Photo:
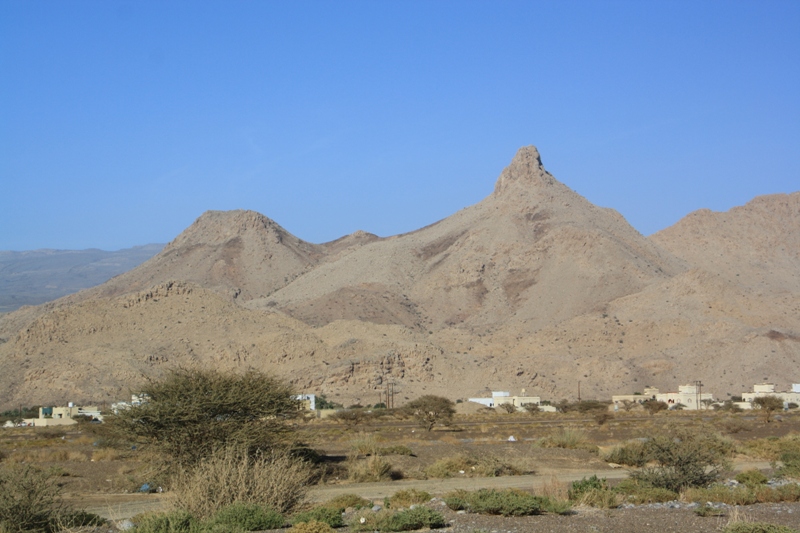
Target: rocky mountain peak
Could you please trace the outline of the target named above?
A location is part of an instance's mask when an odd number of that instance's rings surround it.
[[[499,196],[518,186],[528,189],[540,188],[552,186],[558,182],[544,169],[538,149],[534,146],[527,146],[519,149],[509,165],[502,172],[495,185],[494,195]]]
[[[167,249],[189,245],[208,244],[221,244],[234,238],[243,236],[250,233],[261,234],[262,238],[267,237],[267,241],[279,243],[290,234],[276,222],[257,212],[249,210],[215,211],[211,210],[205,212],[190,226],[176,238],[168,244]]]

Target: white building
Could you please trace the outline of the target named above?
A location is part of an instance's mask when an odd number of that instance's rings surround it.
[[[480,398],[468,398],[468,401],[478,403],[490,408],[495,408],[504,404],[509,404],[515,406],[518,410],[522,409],[525,404],[534,404],[538,406],[543,410],[548,410],[546,406],[541,406],[541,398],[537,396],[525,396],[525,389],[523,389],[520,396],[511,396],[510,392],[506,391],[491,391],[492,396],[489,398],[484,397]]]
[[[302,403],[304,409],[307,410],[312,410],[312,411],[316,410],[316,396],[313,394],[302,394],[294,396],[294,398]]]
[[[143,393],[141,394],[131,394],[131,402],[116,402],[111,404],[111,409],[114,414],[118,414],[120,410],[124,410],[128,409],[133,406],[139,406],[149,401],[149,396]]]
[[[662,393],[656,394],[656,400],[666,403],[671,408],[678,405],[683,405],[685,409],[692,410],[705,409],[709,408],[709,404],[714,401],[712,393],[702,393],[700,387],[695,385],[680,385],[677,393],[673,392]]]

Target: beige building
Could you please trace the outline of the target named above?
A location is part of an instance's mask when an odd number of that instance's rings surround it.
[[[703,393],[698,385],[680,385],[677,392],[660,392],[659,389],[651,387],[645,388],[643,394],[639,395],[618,395],[612,396],[612,401],[615,409],[620,408],[625,401],[640,403],[652,400],[664,402],[671,408],[681,405],[686,409],[691,410],[705,409],[709,408],[710,403],[714,401],[711,393]]]
[[[621,408],[625,401],[640,404],[646,401],[655,400],[660,391],[658,388],[650,387],[646,387],[642,394],[616,395],[612,396],[612,402],[615,408]]]
[[[755,384],[753,387],[753,392],[742,394],[742,402],[737,402],[738,406],[744,409],[752,409],[754,400],[759,397],[772,396],[779,397],[787,407],[789,403],[794,403],[800,405],[800,384],[792,384],[792,391],[776,392],[776,384],[764,383],[762,384]]]
[[[75,406],[71,401],[67,407],[39,407],[39,417],[31,419],[24,419],[25,425],[29,426],[40,427],[70,425],[78,423],[75,418],[79,416],[89,416],[93,418],[102,421],[102,416],[97,406]]]

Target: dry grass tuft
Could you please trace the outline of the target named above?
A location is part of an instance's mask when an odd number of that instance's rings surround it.
[[[556,476],[552,476],[549,481],[544,484],[538,491],[539,494],[548,498],[556,500],[569,500],[569,483],[559,481]]]
[[[78,451],[65,449],[53,448],[43,448],[41,449],[28,449],[18,450],[12,453],[9,457],[9,461],[20,463],[36,463],[59,462],[84,462],[89,460],[86,454]]]
[[[92,454],[92,461],[102,462],[115,461],[123,458],[123,453],[113,448],[102,448],[94,450]]]
[[[380,445],[375,435],[363,433],[350,441],[349,446],[351,453],[357,456],[374,456],[379,455]]]

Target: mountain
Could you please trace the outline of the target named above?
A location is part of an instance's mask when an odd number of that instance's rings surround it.
[[[136,268],[87,293],[84,297],[109,297],[143,289],[172,280],[189,281],[231,297],[246,300],[267,295],[315,266],[326,253],[323,247],[302,241],[268,218],[254,211],[237,210],[228,212],[210,211],[205,213],[153,258]]]
[[[25,308],[0,318],[0,404],[115,400],[149,376],[156,376],[172,366],[211,365],[225,369],[259,368],[288,379],[300,390],[324,394],[340,402],[376,403],[387,382],[394,382],[399,401],[429,392],[462,399],[489,390],[526,390],[550,399],[574,398],[579,380],[583,398],[604,397],[653,385],[667,390],[697,379],[718,396],[742,393],[755,381],[770,380],[781,386],[800,381],[800,289],[797,284],[800,225],[797,194],[762,197],[727,213],[698,212],[646,239],[614,211],[595,206],[547,173],[535,147],[521,148],[486,199],[420,230],[383,239],[362,231],[322,245],[303,242],[261,214],[247,211],[207,212],[150,260],[100,286],[35,308]]]
[[[353,319],[434,330],[455,326],[482,333],[512,321],[523,321],[533,329],[589,311],[607,301],[637,291],[654,282],[684,270],[684,264],[639,234],[615,211],[596,207],[546,173],[535,147],[522,148],[501,175],[493,193],[483,201],[418,231],[369,243],[334,261],[328,261],[265,298],[256,299],[246,305],[251,308],[278,308],[303,321],[317,326],[341,319]]]
[[[800,294],[800,234],[797,230],[800,225],[800,191],[790,194],[779,194],[757,197],[743,206],[733,208],[729,212],[719,213],[704,209],[692,213],[673,226],[651,235],[651,240],[687,262],[722,276],[730,282],[759,291],[780,294]]]
[[[45,249],[19,252],[11,251],[0,251],[0,313],[13,311],[24,305],[37,305],[105,282],[117,275],[127,272],[158,253],[163,248],[163,244],[149,244],[116,251],[106,251],[94,249],[82,250],[59,250]]]

